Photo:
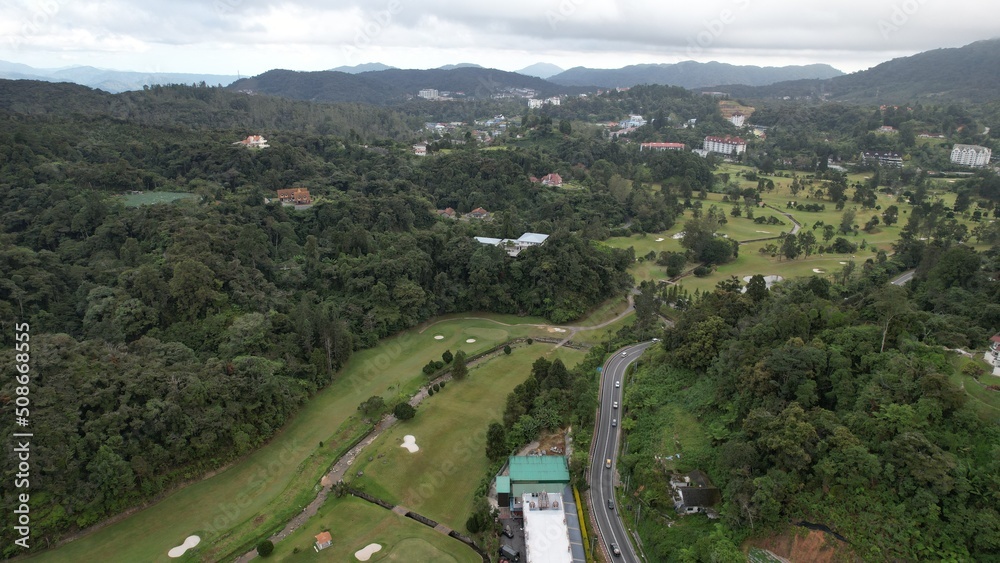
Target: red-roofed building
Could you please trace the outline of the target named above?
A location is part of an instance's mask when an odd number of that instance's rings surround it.
[[[234,144],[238,144],[246,147],[255,148],[265,148],[269,147],[266,140],[260,135],[250,135],[244,140],[235,142]]]
[[[332,545],[332,536],[329,531],[325,531],[315,536],[316,541],[314,550],[319,551],[329,547]]]
[[[550,173],[542,178],[541,183],[548,186],[561,186],[563,182],[560,175],[556,173]]]
[[[529,179],[532,183],[540,183],[541,181],[540,179],[535,176],[531,175]]]
[[[991,350],[995,352],[995,353],[1000,352],[1000,334],[992,336],[990,341],[991,343]]]
[[[682,151],[686,149],[686,145],[683,143],[661,142],[640,143],[640,151],[647,150],[659,151],[672,150],[677,150]]]
[[[448,207],[448,208],[442,210],[438,210],[437,213],[440,216],[453,219],[456,218],[456,211],[452,208]]]
[[[746,149],[746,141],[741,138],[728,136],[723,137],[713,136],[707,136],[704,140],[703,149],[708,152],[720,153],[732,156],[742,154]]]
[[[312,203],[310,194],[307,188],[290,188],[288,189],[281,189],[277,190],[278,197],[283,204],[298,205],[308,205]]]
[[[489,217],[489,212],[483,208],[479,207],[471,211],[468,215],[470,218],[479,219],[485,219]]]

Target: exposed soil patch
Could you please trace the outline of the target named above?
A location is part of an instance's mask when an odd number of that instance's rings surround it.
[[[848,544],[825,532],[794,527],[784,533],[764,538],[751,539],[743,544],[744,552],[751,547],[756,547],[767,550],[780,557],[794,563],[836,563],[861,561]]]

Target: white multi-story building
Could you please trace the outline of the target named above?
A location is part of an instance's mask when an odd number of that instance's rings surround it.
[[[627,119],[623,120],[618,125],[623,128],[637,128],[643,126],[647,123],[645,119],[640,115],[630,115]]]
[[[710,153],[719,153],[733,156],[744,153],[746,149],[746,142],[742,138],[726,136],[725,137],[707,136],[704,140],[703,149]]]
[[[543,100],[535,99],[534,100],[533,98],[528,100],[528,104],[530,109],[534,109],[542,107],[543,103],[544,103]]]
[[[430,100],[434,100],[440,97],[439,91],[435,89],[423,89],[418,92],[418,97]]]
[[[741,127],[744,125],[746,117],[743,113],[734,113],[729,120],[733,125],[737,127]]]
[[[524,233],[519,239],[501,239],[486,237],[474,237],[477,242],[492,246],[499,246],[505,249],[509,256],[515,257],[523,250],[535,246],[541,246],[550,235],[537,233]]]
[[[975,167],[983,167],[989,164],[991,157],[991,149],[981,146],[975,145],[955,144],[951,154],[951,162],[960,165]]]
[[[562,105],[561,104],[561,98],[557,96],[554,97],[546,98],[545,103],[548,104],[556,106]]]

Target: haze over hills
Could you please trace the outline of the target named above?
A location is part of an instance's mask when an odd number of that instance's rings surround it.
[[[87,66],[79,66],[55,69],[41,69],[22,64],[0,61],[0,78],[41,80],[51,82],[69,82],[103,90],[113,93],[135,90],[140,90],[145,86],[157,84],[195,84],[203,82],[210,86],[227,85],[238,79],[238,76],[232,75],[122,71],[103,69]]]
[[[350,66],[340,66],[329,70],[337,72],[343,72],[351,74],[356,74],[364,72],[368,72],[386,70],[398,68],[378,62],[373,63],[366,63]]]
[[[540,62],[521,69],[516,71],[521,74],[547,79],[564,71],[565,70],[555,64]]]
[[[582,86],[596,86],[604,88],[629,87],[639,84],[658,84],[697,88],[720,84],[741,84],[756,86],[789,80],[830,78],[844,74],[830,65],[823,64],[777,67],[739,66],[718,62],[700,63],[693,61],[686,61],[674,64],[646,64],[632,65],[617,69],[594,69],[583,67],[576,67],[552,76],[547,79],[558,84]]]
[[[930,101],[957,100],[980,102],[1000,99],[1000,74],[996,70],[1000,65],[1000,38],[975,42],[960,48],[938,49],[888,61],[866,70],[825,80],[800,80],[755,87],[740,85],[718,86],[714,88],[736,96],[749,98],[804,97],[842,101],[873,103],[900,103],[924,100]]]

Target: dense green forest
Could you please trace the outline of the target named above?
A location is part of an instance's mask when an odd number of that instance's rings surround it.
[[[889,275],[909,264],[868,265],[860,275],[833,282],[814,277],[769,290],[752,280],[743,294],[738,281],[722,282],[714,292],[702,295],[664,335],[663,343],[628,387],[623,421],[630,447],[622,463],[648,513],[641,528],[648,553],[658,561],[729,561],[742,538],[781,529],[790,521],[820,522],[843,536],[864,560],[990,560],[1000,549],[1000,430],[995,412],[974,402],[952,379],[959,369],[950,348],[982,348],[1000,325],[1000,247],[983,253],[949,243],[932,241],[916,253],[917,276],[906,288],[886,284]],[[722,492],[721,512],[724,533],[703,534],[704,528],[664,525],[673,505],[667,477],[670,471],[706,470]],[[680,451],[684,454],[669,461],[663,457]]]
[[[384,147],[362,145],[362,137],[387,135],[385,116],[400,116],[369,109],[355,116],[352,106],[315,108],[203,88],[173,87],[71,102],[78,89],[58,84],[31,109],[5,104],[0,142],[0,240],[0,322],[3,346],[13,347],[14,323],[31,323],[32,404],[38,472],[32,533],[43,547],[70,530],[88,526],[249,451],[272,435],[310,394],[327,384],[353,351],[441,313],[480,310],[540,316],[565,323],[631,286],[632,253],[598,246],[582,230],[592,216],[626,222],[635,205],[597,192],[544,191],[526,178],[543,167],[547,155],[513,151],[464,151],[423,162],[387,141]],[[224,118],[194,127],[183,124],[201,112],[244,99],[256,102],[285,124],[268,137],[272,148],[252,151],[231,144],[252,131]],[[512,258],[500,248],[477,244],[472,237],[506,231],[518,237],[524,228],[551,234],[546,244]],[[198,197],[173,204],[130,207],[118,193],[159,190],[190,192]],[[308,186],[316,204],[300,211],[265,202],[276,188]],[[438,218],[433,210],[451,205],[464,211],[483,205],[498,213],[495,222],[469,222]],[[331,121],[345,136],[302,132],[302,124],[342,112],[351,118]],[[11,375],[0,390],[4,412],[12,410],[15,380]],[[672,224],[673,210],[660,200],[659,222]],[[12,458],[5,458],[4,474],[13,479]],[[311,118],[282,110],[315,111]],[[7,416],[3,428],[10,432],[14,416]]]

